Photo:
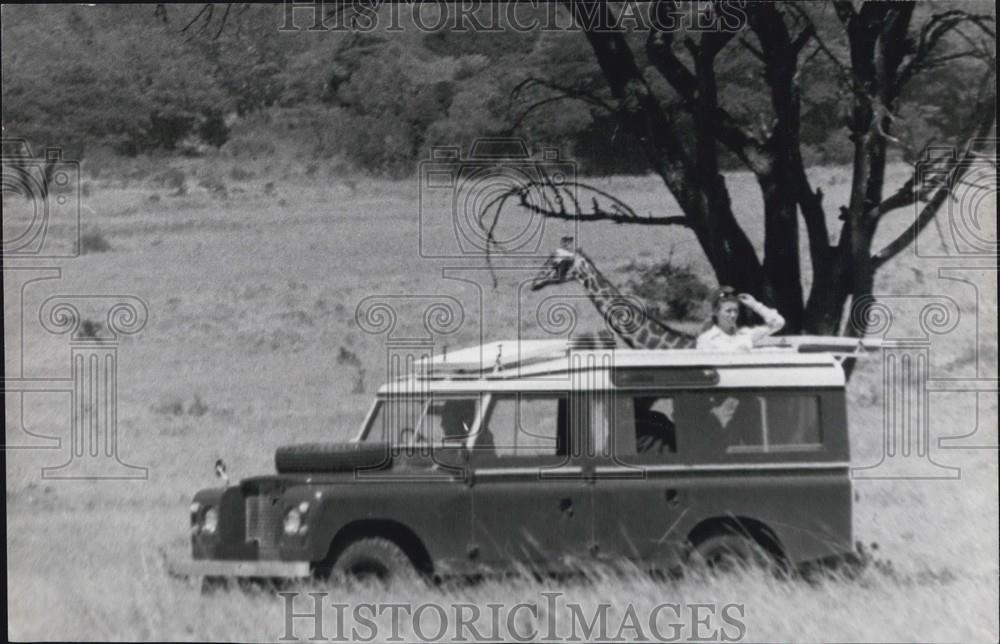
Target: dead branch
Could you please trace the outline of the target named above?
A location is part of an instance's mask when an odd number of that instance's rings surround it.
[[[533,87],[540,87],[557,93],[556,95],[541,99],[530,105],[513,119],[513,123],[506,129],[506,133],[512,133],[519,127],[533,111],[548,104],[564,100],[580,100],[611,114],[614,110],[612,106],[584,87],[571,87],[548,80],[535,77],[529,77],[517,84],[510,92],[508,105],[511,110],[515,102],[519,100],[523,93]]]
[[[673,33],[653,29],[647,38],[646,45],[647,56],[654,67],[679,95],[685,110],[692,114],[701,113],[704,108],[698,101],[698,78],[672,51]],[[757,172],[765,171],[767,163],[763,142],[746,129],[727,110],[715,104],[711,109],[715,126],[712,130],[716,139],[728,148],[749,168]],[[696,52],[703,50],[710,61],[735,34],[730,33],[703,35],[701,46],[697,46],[692,43],[687,46]],[[662,3],[657,5],[657,10],[668,11],[676,10],[672,4]],[[664,18],[661,24],[669,24]]]
[[[230,21],[231,14],[237,17],[242,16],[249,7],[249,3],[225,3],[224,8],[215,25],[216,16],[215,9],[218,5],[211,3],[205,3],[194,16],[181,28],[180,33],[188,33],[196,24],[198,28],[190,32],[187,38],[188,42],[209,32],[214,28],[214,32],[211,36],[211,40],[217,40],[221,37]],[[164,23],[168,23],[167,14],[167,7],[159,4],[156,15],[160,16]],[[232,13],[233,7],[238,4],[236,14]],[[239,24],[237,24],[236,31],[240,30]]]
[[[545,173],[541,173],[541,177],[510,188],[485,204],[479,216],[480,226],[487,231],[487,237],[491,240],[503,210],[512,200],[516,200],[516,204],[530,213],[548,218],[571,221],[608,221],[619,224],[635,224],[655,226],[689,226],[685,216],[641,216],[622,200],[599,188],[583,182],[572,182],[557,184]],[[590,203],[586,210],[580,202]]]
[[[912,243],[928,224],[933,221],[940,208],[956,186],[965,185],[980,186],[967,183],[965,178],[969,171],[978,165],[978,154],[973,147],[976,140],[985,140],[996,123],[996,91],[990,91],[983,104],[976,105],[975,113],[980,114],[980,119],[973,133],[965,138],[965,151],[960,159],[954,160],[949,155],[930,161],[931,169],[920,177],[915,173],[900,190],[877,206],[874,212],[865,216],[877,218],[890,211],[926,200],[926,204],[917,215],[913,223],[901,234],[872,256],[872,265],[876,270]],[[939,171],[944,165],[949,168],[943,173]],[[920,185],[928,181],[927,175],[931,175],[928,185]]]
[[[994,19],[990,16],[968,13],[961,10],[951,10],[934,14],[922,25],[912,54],[907,62],[900,67],[896,87],[897,95],[909,81],[920,72],[931,69],[947,61],[966,57],[983,58],[985,53],[974,45],[971,51],[935,57],[932,55],[948,33],[953,32],[961,36],[971,43],[971,39],[958,28],[964,25],[972,25],[995,40],[995,31],[988,26]]]
[[[214,11],[214,5],[210,4],[204,4],[198,12],[181,30],[182,33],[187,33],[190,28],[201,19],[204,14],[205,17],[202,25],[194,35],[193,33],[191,37],[197,36],[205,30],[210,22]]]

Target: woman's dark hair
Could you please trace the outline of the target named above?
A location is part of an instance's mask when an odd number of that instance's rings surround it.
[[[721,286],[716,292],[713,297],[712,304],[712,314],[706,326],[706,330],[717,322],[716,315],[722,305],[729,302],[735,302],[738,306],[738,310],[737,327],[749,326],[755,323],[755,314],[742,305],[738,297],[734,288],[730,286]]]
[[[727,286],[721,286],[714,295],[712,305],[713,316],[725,302],[735,302],[739,305],[739,300],[733,287]]]

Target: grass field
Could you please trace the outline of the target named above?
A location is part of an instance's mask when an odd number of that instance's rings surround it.
[[[271,593],[227,592],[203,598],[196,588],[166,576],[164,555],[183,556],[188,546],[187,508],[195,489],[216,485],[211,464],[223,456],[235,478],[273,470],[273,449],[289,442],[347,439],[356,429],[385,371],[386,336],[366,333],[355,321],[356,306],[368,295],[453,296],[465,311],[460,328],[437,343],[457,347],[516,335],[542,337],[534,311],[549,291],[527,296],[517,308],[517,285],[532,275],[507,257],[495,290],[481,258],[432,259],[421,256],[417,179],[392,183],[298,171],[294,165],[268,167],[188,161],[111,175],[85,168],[82,212],[89,253],[60,262],[62,279],[36,283],[24,292],[25,376],[66,377],[68,340],[38,329],[36,308],[51,294],[134,294],[149,306],[149,325],[119,347],[119,453],[124,461],[149,467],[148,481],[43,481],[39,469],[67,460],[67,398],[36,393],[25,397],[25,424],[30,431],[62,438],[64,450],[8,450],[6,478],[9,637],[13,639],[162,639],[271,641],[284,633],[283,602]],[[858,579],[811,584],[753,576],[660,582],[635,575],[603,577],[596,582],[490,581],[470,587],[373,589],[343,597],[343,601],[371,601],[516,602],[556,588],[584,606],[628,599],[643,607],[666,601],[744,603],[748,641],[998,641],[998,522],[997,451],[988,449],[937,449],[937,438],[977,433],[962,444],[997,445],[996,395],[959,392],[929,396],[932,457],[961,471],[958,480],[858,480],[855,538],[876,546],[880,565],[868,567]],[[920,258],[907,251],[879,274],[876,293],[951,296],[962,313],[957,327],[932,341],[931,376],[997,378],[995,271],[974,278],[983,302],[971,284],[939,278],[941,266],[971,266],[976,261]],[[561,234],[576,233],[580,245],[609,276],[632,259],[674,258],[710,275],[692,235],[680,230],[593,224],[579,228],[547,223],[540,250],[554,249]],[[881,371],[877,362],[861,366],[849,386],[853,461],[859,466],[877,462],[882,449]],[[656,178],[615,178],[596,182],[643,212],[674,214]],[[755,222],[759,199],[751,176],[731,176],[733,201],[760,248],[762,224]],[[449,201],[437,196],[422,204],[426,247],[453,246],[455,233],[440,219]],[[824,191],[834,231],[836,210],[850,186],[845,169],[817,167],[812,174]],[[421,332],[423,300],[399,300],[398,336]],[[8,373],[19,310],[5,285],[5,333]],[[24,201],[4,203],[4,238],[27,214]],[[597,329],[601,321],[585,301],[572,299],[579,312],[577,330]],[[6,444],[23,444],[25,436],[12,422],[9,402]],[[938,232],[932,225],[920,240],[924,247],[942,250]],[[887,240],[911,215],[898,212],[882,231]],[[462,279],[445,279],[445,269],[476,267]],[[49,230],[55,243],[70,244],[67,228]],[[903,331],[915,334],[918,322],[900,318]],[[903,180],[906,169],[893,167],[889,182]],[[337,357],[354,353],[363,371]],[[558,291],[569,297],[583,294],[569,284]],[[995,220],[995,200],[984,206]]]

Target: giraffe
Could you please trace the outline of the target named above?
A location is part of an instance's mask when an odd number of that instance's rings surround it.
[[[668,349],[691,348],[695,346],[696,337],[673,328],[669,325],[649,315],[634,299],[625,296],[598,270],[594,264],[580,249],[570,250],[571,244],[564,238],[563,243],[546,262],[542,270],[532,281],[531,290],[536,291],[553,284],[559,284],[575,279],[583,285],[591,302],[613,330],[628,347],[635,349]]]

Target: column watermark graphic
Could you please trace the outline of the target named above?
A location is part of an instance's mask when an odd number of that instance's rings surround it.
[[[60,450],[64,462],[41,468],[43,479],[148,479],[148,469],[122,460],[119,427],[119,351],[121,337],[138,334],[146,326],[149,310],[142,299],[127,294],[69,293],[50,295],[38,304],[38,296],[51,291],[81,252],[80,164],[64,157],[61,148],[48,148],[42,157],[35,157],[25,140],[3,139],[3,187],[4,212],[3,272],[5,288],[5,374],[3,386],[7,426],[4,450]],[[40,337],[38,331],[68,338],[68,369],[65,375],[38,375],[32,364],[37,346],[29,344]],[[37,427],[28,401],[37,398],[60,399],[67,414],[55,422],[48,418],[43,429]],[[68,441],[52,434],[65,433]]]
[[[378,414],[369,430],[374,433],[373,439],[387,444],[386,460],[399,453],[436,459],[435,444],[442,439],[441,428],[428,422],[425,406],[429,404],[430,392],[427,380],[420,377],[432,374],[441,355],[439,347],[446,345],[449,337],[461,330],[466,318],[464,309],[457,298],[442,294],[388,294],[368,296],[359,302],[355,311],[355,320],[361,331],[374,336],[384,336],[384,366],[386,387]],[[440,468],[429,471],[400,472],[383,470],[384,463],[355,471],[356,476],[366,479],[384,477],[397,481],[408,476],[420,479],[450,477],[454,472],[453,464],[435,461]],[[411,331],[404,331],[405,322],[419,320],[419,325]],[[469,421],[465,420],[466,427],[458,426],[459,431],[466,430]]]
[[[886,478],[920,479],[959,478],[961,469],[937,462],[934,456],[937,446],[931,441],[930,412],[928,393],[931,366],[932,338],[950,333],[958,326],[961,315],[958,305],[952,298],[942,295],[903,295],[886,294],[859,299],[853,306],[850,314],[862,325],[868,328],[869,337],[881,336],[882,441],[880,458],[875,464],[852,467],[852,476],[857,479]],[[917,321],[918,334],[903,330],[914,328],[913,321]]]
[[[959,287],[972,290],[975,294],[974,323],[974,351],[971,370],[967,373],[952,374],[933,377],[928,382],[928,389],[931,395],[948,396],[963,395],[974,406],[975,414],[968,432],[938,438],[940,449],[998,449],[995,431],[992,440],[988,436],[990,422],[996,427],[996,417],[987,410],[990,402],[997,400],[998,385],[996,336],[989,337],[989,333],[997,331],[997,312],[996,301],[998,268],[995,262],[991,265],[946,267],[939,269],[939,277]]]
[[[42,478],[93,479],[144,479],[148,477],[148,469],[123,462],[119,453],[118,416],[118,349],[121,336],[137,334],[145,327],[149,314],[144,303],[136,297],[103,295],[91,296],[59,295],[48,298],[42,305],[39,316],[42,325],[49,333],[69,335],[71,396],[70,459],[62,465],[44,468]],[[98,324],[85,317],[82,311],[87,309],[105,313],[104,324]]]

